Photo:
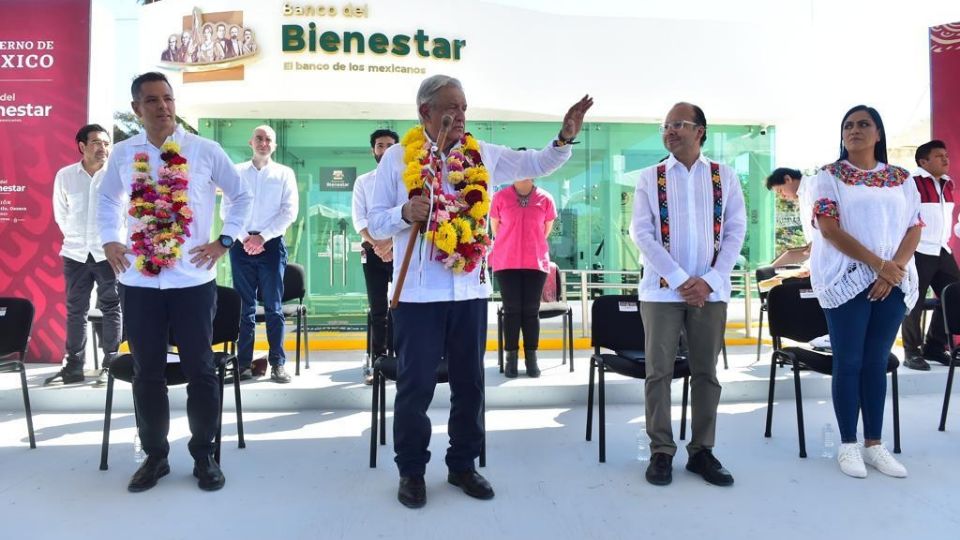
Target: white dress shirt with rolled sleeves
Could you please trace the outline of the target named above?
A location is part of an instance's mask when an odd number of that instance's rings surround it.
[[[368,219],[370,206],[372,200],[376,176],[376,169],[358,176],[355,181],[352,196],[352,218],[355,231],[359,233],[366,227],[369,234],[369,223]]]
[[[189,250],[208,243],[222,234],[237,239],[243,230],[251,211],[252,197],[229,158],[218,143],[186,132],[179,126],[171,138],[181,146],[180,153],[187,161],[189,186],[187,203],[193,214],[193,221],[189,226],[190,235],[182,246],[182,256],[173,268],[165,268],[156,276],[144,276],[134,266],[135,255],[127,254],[131,266],[119,276],[120,283],[127,286],[164,289],[192,287],[214,281],[217,268],[208,269],[191,264]],[[132,231],[137,219],[126,213],[132,182],[134,155],[142,151],[149,156],[150,175],[156,181],[161,159],[161,150],[150,143],[145,134],[141,133],[117,144],[111,154],[101,186],[97,217],[102,243],[117,242],[132,246],[129,234],[123,232],[121,215],[126,215],[127,231]],[[218,186],[232,204],[220,231],[213,235],[212,228]]]
[[[96,208],[99,188],[107,167],[102,167],[91,176],[79,162],[59,169],[54,179],[53,196],[53,204],[54,218],[64,237],[60,255],[78,262],[85,262],[90,254],[98,262],[106,260],[96,222]]]
[[[299,212],[299,193],[295,173],[291,168],[271,160],[261,169],[257,169],[251,160],[237,165],[236,169],[253,196],[253,208],[250,217],[237,240],[243,241],[251,230],[258,232],[265,242],[284,235],[286,231],[296,220]],[[221,217],[224,218],[229,214],[231,203],[225,200],[221,207]]]
[[[662,241],[656,165],[642,170],[636,187],[632,222],[630,229],[631,237],[638,246],[644,263],[643,275],[639,289],[639,301],[668,302],[684,302],[677,288],[692,277],[702,277],[712,289],[707,302],[729,302],[731,293],[730,275],[737,261],[746,234],[746,213],[740,182],[735,172],[728,166],[720,164],[720,172],[723,204],[720,249],[714,264],[714,203],[710,161],[701,155],[689,171],[671,154],[665,162],[668,210],[670,230],[670,251],[664,248]],[[660,288],[660,277],[667,281],[668,287]]]
[[[400,301],[416,303],[466,300],[488,298],[493,290],[488,278],[481,280],[481,272],[486,265],[479,265],[472,272],[456,274],[441,263],[430,258],[431,244],[421,236],[411,258]],[[398,257],[405,253],[411,225],[402,220],[402,208],[409,198],[402,179],[404,146],[398,143],[390,147],[383,156],[376,171],[376,177],[368,219],[368,232],[375,238],[393,238],[394,252]],[[556,147],[551,144],[541,150],[518,151],[507,147],[479,141],[481,158],[490,175],[489,188],[523,178],[546,176],[561,167],[572,155],[571,145]],[[447,181],[446,156],[443,156],[442,186],[445,193],[452,193],[456,190]],[[394,264],[394,278],[391,284],[391,292],[399,274],[401,264]]]

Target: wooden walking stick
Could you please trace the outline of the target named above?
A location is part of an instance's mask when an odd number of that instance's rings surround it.
[[[390,309],[395,309],[398,305],[404,283],[415,244],[420,233],[424,230],[426,223],[422,222],[414,222],[411,226],[405,251],[398,276],[396,281],[393,295],[390,304]],[[452,125],[453,119],[451,115],[444,115],[441,120],[441,127],[437,143],[437,148],[438,152],[442,152],[449,129]],[[429,190],[429,185],[424,187]]]

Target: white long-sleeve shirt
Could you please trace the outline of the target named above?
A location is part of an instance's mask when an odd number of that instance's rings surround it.
[[[921,230],[921,238],[916,251],[924,255],[939,256],[942,248],[952,254],[949,244],[952,233],[960,237],[960,221],[952,228],[954,203],[952,194],[953,182],[949,177],[943,176],[944,185],[923,168],[918,168],[912,175],[921,199],[920,216],[925,225]]]
[[[241,241],[247,237],[250,231],[259,232],[265,242],[284,235],[289,226],[293,224],[299,213],[299,193],[295,173],[291,168],[271,160],[261,169],[257,169],[251,160],[237,165],[236,169],[253,197],[253,205],[250,217],[237,239]],[[226,200],[221,206],[221,217],[225,218],[229,213],[231,204]]]
[[[488,297],[493,291],[488,279],[481,280],[482,264],[469,273],[456,274],[429,257],[431,244],[421,237],[410,262],[400,301],[417,303],[468,300]],[[402,207],[409,199],[402,179],[404,146],[399,144],[392,146],[384,153],[378,167],[368,219],[368,232],[375,238],[393,238],[394,252],[399,257],[406,251],[410,225],[402,220]],[[572,155],[571,146],[554,147],[552,143],[542,150],[517,151],[507,147],[479,141],[481,159],[490,176],[490,187],[524,178],[546,176],[562,166]],[[446,156],[444,156],[442,176],[444,180],[442,185],[445,193],[456,192],[447,180]],[[394,277],[390,291],[397,281],[401,264],[394,264]]]
[[[711,264],[714,256],[714,238],[713,187],[709,160],[701,155],[689,171],[671,154],[665,162],[667,198],[670,230],[670,248],[668,252],[662,244],[656,165],[642,170],[636,187],[632,222],[630,229],[631,237],[638,246],[644,263],[643,275],[639,288],[640,301],[665,302],[684,302],[676,289],[691,277],[702,277],[712,289],[707,302],[729,302],[731,293],[730,275],[739,255],[746,234],[746,219],[745,206],[739,179],[731,167],[721,164],[720,171],[723,206],[720,249],[715,263]],[[670,287],[660,288],[660,277],[666,281]]]
[[[813,225],[813,201],[809,201],[809,186],[812,182],[807,179],[810,177],[803,177],[801,180],[797,190],[797,204],[803,235],[805,240],[808,244],[813,242],[819,232]]]
[[[188,162],[188,206],[193,212],[193,221],[189,226],[190,235],[182,246],[182,256],[174,267],[162,269],[158,276],[147,276],[140,273],[133,264],[135,256],[128,253],[127,258],[132,265],[118,277],[122,284],[129,286],[165,289],[197,286],[216,279],[216,269],[199,268],[190,262],[189,250],[208,243],[221,234],[237,239],[242,232],[251,212],[252,197],[229,158],[218,143],[186,132],[179,126],[171,138],[181,146],[180,153]],[[127,230],[132,231],[137,220],[125,212],[131,190],[134,157],[136,153],[143,152],[149,156],[150,174],[155,181],[158,177],[158,169],[163,163],[160,157],[162,151],[148,141],[145,132],[117,144],[112,152],[101,184],[97,218],[102,243],[118,242],[132,247],[129,235],[122,232],[122,215],[126,215]],[[221,189],[231,205],[221,231],[214,236],[211,231],[216,203],[216,187]]]
[[[354,184],[352,196],[352,218],[355,231],[359,233],[365,228],[369,229],[369,223],[368,218],[370,206],[372,200],[376,176],[376,168],[357,177]]]
[[[102,167],[91,176],[80,162],[62,168],[56,173],[53,189],[53,208],[54,218],[64,237],[60,255],[78,262],[85,262],[90,254],[98,262],[106,260],[96,222],[96,208],[99,188],[107,167]]]

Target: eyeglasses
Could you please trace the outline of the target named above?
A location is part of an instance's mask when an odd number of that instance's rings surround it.
[[[701,125],[694,122],[684,120],[680,120],[682,121],[667,122],[659,126],[659,132],[662,134],[671,129],[676,130],[676,131],[681,130],[684,126],[689,125],[692,129],[700,126]]]

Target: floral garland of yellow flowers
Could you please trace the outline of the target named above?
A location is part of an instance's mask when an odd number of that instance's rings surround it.
[[[425,236],[440,252],[434,258],[456,273],[469,273],[482,264],[491,244],[487,231],[487,216],[490,209],[490,198],[488,190],[489,173],[481,160],[479,142],[471,135],[467,133],[447,155],[447,179],[457,192],[443,193],[442,176],[439,160],[431,151],[432,143],[427,139],[423,125],[417,125],[409,130],[401,140],[404,150],[404,166],[403,179],[409,198],[421,195],[425,186],[429,186],[433,199],[432,216]]]

